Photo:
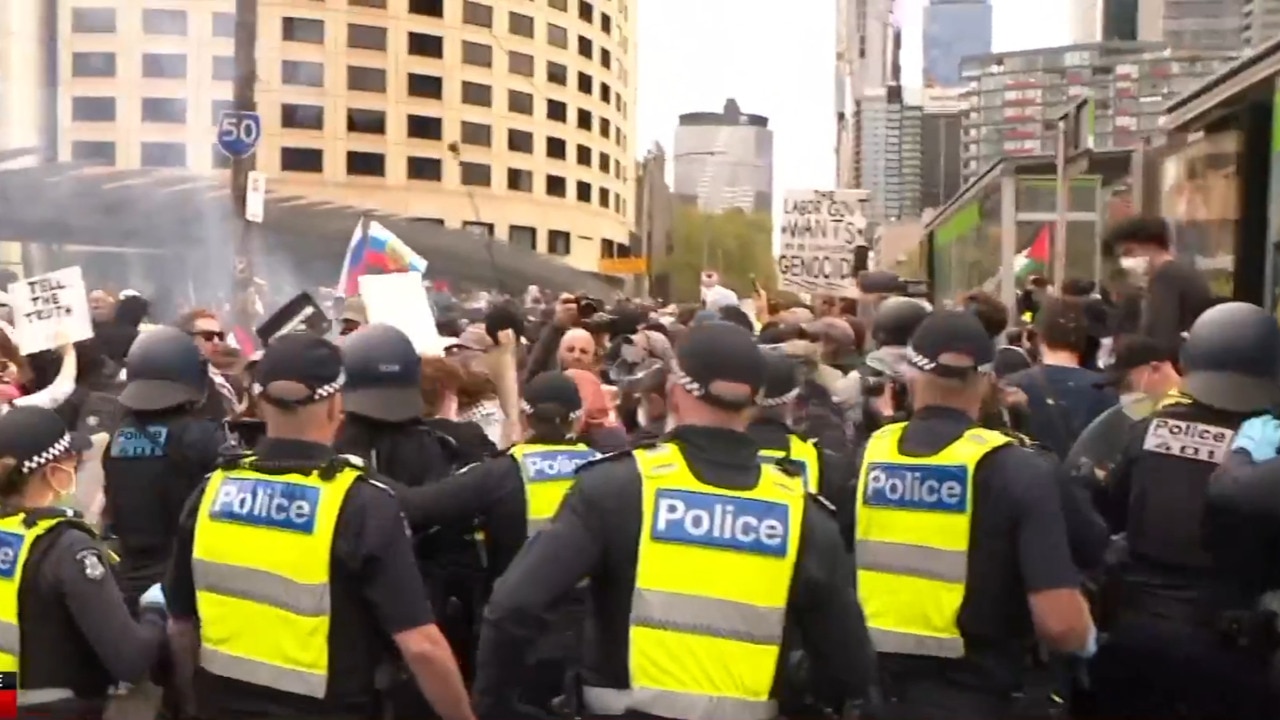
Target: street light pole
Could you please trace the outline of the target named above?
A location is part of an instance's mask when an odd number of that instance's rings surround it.
[[[238,323],[247,327],[252,325],[256,313],[252,246],[255,224],[244,218],[249,174],[256,166],[255,154],[251,153],[246,156],[233,158],[231,169],[231,196],[234,214],[241,228],[234,244],[235,296],[234,312]],[[233,93],[234,110],[242,112],[256,112],[257,57],[256,52],[259,0],[236,0],[235,9],[234,64],[235,70]]]

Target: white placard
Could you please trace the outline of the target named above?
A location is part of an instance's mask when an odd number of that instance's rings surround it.
[[[864,211],[869,192],[862,190],[846,190],[824,191],[799,190],[785,192],[783,212],[779,232],[780,239],[777,266],[780,288],[797,293],[841,294],[856,289],[856,274],[854,270],[854,247],[866,244],[865,232],[867,224]]]
[[[364,301],[369,323],[392,325],[406,334],[420,354],[435,356],[443,356],[443,342],[436,327],[436,321],[420,274],[415,272],[363,275],[358,278],[360,298]]]
[[[13,283],[8,287],[14,313],[14,326],[20,351],[25,355],[56,348],[61,342],[72,343],[94,337],[82,271],[78,265],[46,274],[32,277]]]
[[[263,223],[265,215],[266,174],[260,171],[250,171],[247,175],[245,205],[245,219],[254,223]]]

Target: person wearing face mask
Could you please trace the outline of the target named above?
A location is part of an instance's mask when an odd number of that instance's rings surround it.
[[[96,533],[77,513],[57,506],[58,501],[75,493],[77,456],[91,446],[88,437],[69,432],[58,415],[46,409],[19,407],[0,417],[0,672],[16,673],[19,679],[19,717],[101,718],[114,684],[144,682],[165,648],[165,610],[158,586],[146,595],[140,616],[135,621],[117,585],[105,551],[101,549]]]

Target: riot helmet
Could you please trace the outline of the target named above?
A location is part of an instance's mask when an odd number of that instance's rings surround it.
[[[1227,302],[1208,309],[1199,316],[1188,332],[1180,354],[1183,376],[1182,391],[1197,401],[1220,410],[1245,413],[1267,410],[1280,405],[1280,327],[1275,318],[1258,306],[1242,302]]]
[[[159,327],[139,334],[131,346],[125,358],[125,374],[126,384],[119,397],[119,401],[126,409],[137,411],[158,411],[200,402],[204,399],[210,380],[207,362],[189,335],[173,327]]]
[[[883,301],[877,308],[872,325],[872,339],[878,347],[907,346],[912,335],[930,311],[928,307],[914,298],[900,297],[892,297]]]
[[[385,422],[400,423],[420,418],[426,409],[421,394],[421,359],[410,339],[401,331],[389,325],[373,324],[365,326],[346,336],[341,347],[346,378],[346,383],[343,389],[343,406],[348,414]]]

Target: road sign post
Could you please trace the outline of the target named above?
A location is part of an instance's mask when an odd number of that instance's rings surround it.
[[[266,174],[259,171],[251,171],[248,175],[245,203],[245,219],[253,223],[260,223],[264,222],[265,212]]]

